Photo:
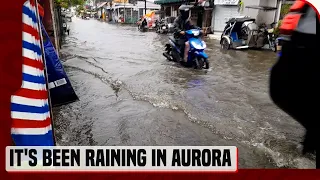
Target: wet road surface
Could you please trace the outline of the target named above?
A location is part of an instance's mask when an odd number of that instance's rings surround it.
[[[168,37],[164,35],[159,35],[154,32],[139,32],[136,27],[104,23],[96,20],[83,20],[75,17],[71,25],[70,36],[66,38],[66,42],[62,50],[64,67],[80,100],[76,102],[55,109],[54,114],[57,143],[61,145],[163,145],[236,145],[239,149],[239,168],[315,168],[315,158],[300,155],[300,143],[303,139],[304,128],[280,110],[272,103],[268,94],[268,78],[270,69],[275,60],[275,53],[267,51],[256,51],[252,50],[224,52],[220,50],[218,42],[213,40],[206,40],[211,68],[203,71],[183,68],[172,62],[168,62],[163,56],[163,47]]]

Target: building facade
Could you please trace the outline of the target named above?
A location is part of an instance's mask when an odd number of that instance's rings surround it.
[[[273,22],[277,23],[280,18],[281,9],[283,4],[292,4],[294,0],[214,0],[214,7],[212,15],[212,30],[217,33],[222,32],[225,26],[225,22],[234,17],[250,17],[256,19],[256,22],[258,25],[262,23],[269,24],[273,23]]]
[[[270,24],[279,21],[282,4],[287,3],[292,3],[294,0],[192,0],[188,1],[184,0],[156,0],[155,3],[161,5],[162,15],[166,17],[171,16],[175,17],[178,16],[178,9],[180,5],[185,4],[197,4],[199,5],[191,10],[191,19],[195,25],[196,24],[201,27],[210,28],[210,31],[214,33],[220,33],[223,31],[227,21],[231,18],[240,17],[250,17],[256,19],[256,22],[258,25],[262,23]]]
[[[145,10],[148,14],[149,11],[160,10],[160,5],[155,4],[151,2],[140,1],[120,0],[110,0],[107,2],[103,2],[97,7],[101,9],[101,14],[105,14],[106,17],[109,22],[113,22],[118,23],[116,22],[127,23],[136,23],[141,16],[145,15]]]
[[[221,32],[223,31],[227,21],[231,18],[240,16],[241,14],[241,10],[239,6],[239,0],[215,0],[214,3],[214,7],[212,13],[212,21],[211,26],[212,24],[211,30],[212,28],[213,32]]]
[[[212,9],[212,4],[213,6],[212,0],[183,0],[156,0],[155,3],[161,5],[161,12],[162,18],[167,17],[177,17],[179,14],[179,10],[178,12],[179,7],[183,4],[195,5],[192,9],[191,7],[190,15],[190,19],[192,23],[206,30],[207,32],[207,29],[211,29]]]

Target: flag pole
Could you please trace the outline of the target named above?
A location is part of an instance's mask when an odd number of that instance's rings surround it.
[[[54,130],[54,125],[52,111],[51,106],[52,108],[51,104],[50,91],[48,85],[48,78],[46,62],[45,58],[45,54],[43,42],[42,30],[41,21],[38,8],[38,0],[34,0],[35,2],[35,6],[37,18],[37,25],[39,30],[40,42],[41,49],[42,53],[42,58],[44,66],[44,73],[46,81],[46,86],[48,97],[48,103],[50,115],[51,124],[52,128],[53,140],[54,146],[56,146],[56,142]]]

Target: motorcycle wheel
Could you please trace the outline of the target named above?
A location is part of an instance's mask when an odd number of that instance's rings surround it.
[[[159,33],[162,34],[163,34],[163,31],[161,27],[159,27]]]
[[[169,48],[168,50],[167,48],[166,53],[172,58],[168,59],[167,57],[168,61],[174,61],[173,54],[172,56],[172,52]]]
[[[277,52],[277,48],[274,41],[273,42],[269,42],[270,49],[274,52]]]
[[[221,44],[221,48],[225,50],[228,50],[230,47],[230,45],[228,41],[226,40],[228,39],[223,38]]]
[[[205,61],[205,59],[203,58],[196,58],[194,62],[194,68],[197,69],[203,69]]]
[[[179,62],[181,58],[180,57],[180,56],[176,51],[172,50],[170,52],[171,57],[172,55],[172,60],[175,62]]]
[[[209,63],[209,62],[206,58],[205,61],[205,69],[209,69],[210,68]]]

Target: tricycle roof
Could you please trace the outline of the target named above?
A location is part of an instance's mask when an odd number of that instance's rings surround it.
[[[230,23],[237,22],[242,23],[248,21],[255,21],[255,19],[253,18],[233,18],[229,19],[230,20],[226,23]]]

